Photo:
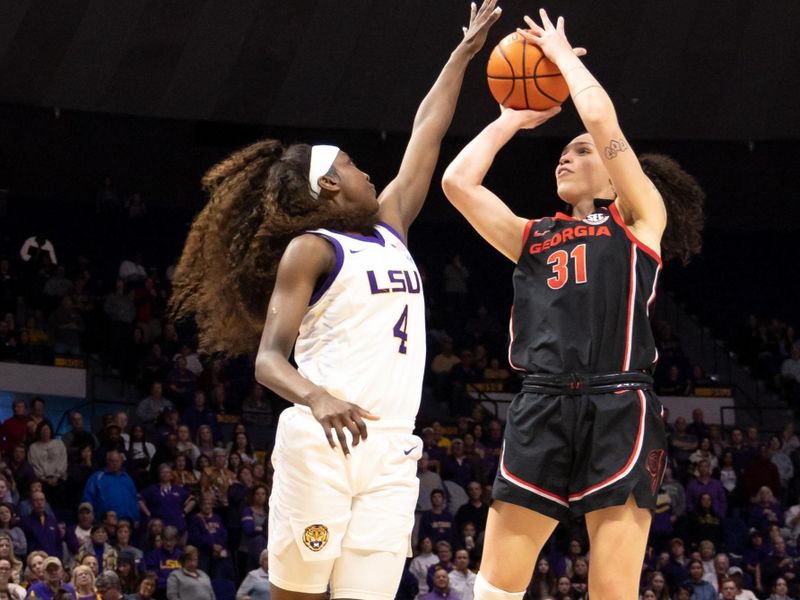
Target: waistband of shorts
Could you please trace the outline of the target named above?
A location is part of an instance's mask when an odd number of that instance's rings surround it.
[[[379,431],[387,433],[405,433],[409,434],[413,433],[415,423],[415,419],[411,418],[397,417],[386,417],[382,416],[377,420],[371,420],[363,419],[369,431]],[[309,407],[301,404],[293,404],[295,409],[312,419],[314,418]]]
[[[638,371],[601,374],[582,374],[578,373],[562,374],[527,374],[523,381],[522,390],[526,392],[561,395],[577,395],[611,393],[619,391],[636,390],[652,390],[653,377],[649,374]]]

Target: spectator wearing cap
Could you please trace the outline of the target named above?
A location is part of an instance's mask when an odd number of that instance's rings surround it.
[[[84,491],[84,500],[90,503],[94,508],[96,513],[102,514],[110,510],[115,511],[118,517],[127,519],[134,523],[138,523],[139,515],[139,509],[137,499],[137,491],[134,483],[130,476],[122,470],[123,458],[120,452],[113,450],[106,455],[106,468],[96,472],[89,478]]]
[[[117,551],[112,545],[108,543],[108,534],[105,526],[101,524],[95,524],[91,529],[91,537],[80,548],[76,556],[76,562],[81,563],[84,557],[88,555],[93,555],[98,560],[99,571],[115,570],[117,563]]]
[[[33,492],[31,501],[32,511],[29,515],[21,519],[20,525],[28,539],[28,551],[41,550],[54,557],[62,557],[62,536],[58,521],[55,517],[46,513],[45,508],[45,496],[42,491]]]
[[[215,595],[208,575],[199,568],[199,554],[198,549],[190,545],[185,548],[180,558],[181,567],[172,571],[168,576],[166,592],[167,600],[215,600]]]
[[[168,463],[161,463],[158,468],[159,481],[144,488],[138,495],[139,506],[142,513],[149,519],[153,517],[160,518],[167,525],[175,526],[180,535],[186,531],[186,515],[194,508],[195,500],[184,487],[173,482],[172,466]]]
[[[36,583],[31,586],[28,592],[28,599],[49,600],[53,600],[60,588],[66,589],[72,596],[73,600],[77,600],[76,592],[71,584],[63,582],[63,568],[60,559],[54,556],[49,556],[43,560],[43,568],[44,580]]]
[[[94,510],[91,504],[87,502],[83,502],[78,505],[77,524],[68,526],[65,538],[70,552],[74,554],[77,553],[81,546],[90,539],[92,526],[95,520]]]
[[[156,430],[158,443],[160,443],[167,438],[168,435],[173,434],[177,436],[179,424],[179,411],[174,407],[169,407],[163,410],[157,419],[157,425]]]

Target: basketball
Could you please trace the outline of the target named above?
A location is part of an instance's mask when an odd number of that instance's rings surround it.
[[[563,103],[569,95],[567,83],[554,63],[547,59],[536,45],[525,40],[517,31],[502,39],[492,52],[487,65],[487,79],[490,90],[496,101],[507,108],[521,109],[545,110]]]

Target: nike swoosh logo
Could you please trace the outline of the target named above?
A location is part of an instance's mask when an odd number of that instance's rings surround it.
[[[363,251],[365,249],[361,249],[353,250],[355,249],[351,249],[348,251],[352,254],[359,253]]]
[[[403,452],[406,456],[410,455],[411,452],[416,449],[416,445],[408,450],[403,450]]]
[[[550,232],[550,230],[542,231],[538,231],[534,230],[533,233],[534,236],[537,237],[543,236]]]

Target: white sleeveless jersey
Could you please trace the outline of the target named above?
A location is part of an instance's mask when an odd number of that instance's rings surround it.
[[[319,229],[312,232],[325,238],[334,246],[337,258],[335,267],[312,297],[306,314],[302,321],[295,347],[295,360],[301,374],[336,397],[356,404],[385,419],[395,418],[413,421],[419,408],[426,353],[425,310],[421,277],[409,252],[399,235],[385,224],[375,225],[373,236],[364,236]]]

